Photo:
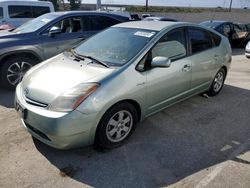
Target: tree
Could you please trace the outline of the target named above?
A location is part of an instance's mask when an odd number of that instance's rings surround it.
[[[81,4],[81,0],[68,0],[68,1],[70,4],[70,9],[73,10],[78,10],[76,9],[80,8]]]
[[[57,0],[40,0],[43,1],[48,1],[52,2],[53,5],[56,12],[59,8],[59,6]]]

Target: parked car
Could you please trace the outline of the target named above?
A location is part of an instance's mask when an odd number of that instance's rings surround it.
[[[116,25],[92,37],[71,51],[67,51],[32,68],[26,73],[21,83],[17,87],[15,101],[16,109],[20,115],[23,126],[36,138],[50,146],[63,149],[94,144],[102,148],[114,148],[123,143],[134,132],[137,122],[167,107],[194,95],[205,92],[210,96],[217,95],[221,90],[230,66],[231,58],[231,49],[227,38],[209,29],[190,23],[134,21]]]
[[[215,30],[222,34],[228,38],[232,47],[245,47],[247,43],[250,39],[250,35],[248,31],[246,31],[243,29],[238,25],[234,23],[225,21],[216,21],[212,20],[214,21],[207,21],[200,23],[200,25],[206,26]]]
[[[167,21],[178,22],[178,20],[172,18],[164,17],[148,17],[144,18],[144,21]]]
[[[6,0],[2,0],[4,1],[0,1],[0,27],[2,30],[6,28],[8,29],[15,28],[32,19],[40,16],[46,13],[53,12],[54,12],[54,8],[52,3],[48,1],[28,1]],[[1,27],[1,25],[3,25],[6,27]]]
[[[237,24],[243,31],[250,32],[250,24],[249,23],[247,24],[241,23],[237,23]]]
[[[155,15],[151,14],[145,13],[147,14],[142,14],[142,17],[143,19],[147,17],[153,17]]]
[[[131,20],[137,21],[135,20],[141,20],[140,16],[139,15],[135,13],[131,13]]]
[[[248,58],[250,58],[250,41],[249,41],[246,46],[245,49],[245,56]]]
[[[126,21],[129,18],[109,13],[99,12],[91,12],[75,11],[73,12],[60,12],[48,13],[28,22],[12,31],[0,31],[0,84],[7,88],[14,88],[22,78],[24,73],[32,66],[42,61],[58,54],[65,50],[73,47],[92,35],[112,25]]]

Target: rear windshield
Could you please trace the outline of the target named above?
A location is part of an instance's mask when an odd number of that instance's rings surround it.
[[[4,8],[0,7],[0,19],[4,18],[3,17],[3,9]]]
[[[207,22],[203,22],[199,24],[213,29],[214,29],[218,27],[218,26],[222,24],[221,22],[217,22],[205,21]]]

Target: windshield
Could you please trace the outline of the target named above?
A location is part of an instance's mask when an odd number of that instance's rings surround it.
[[[109,65],[120,66],[126,64],[130,60],[152,39],[156,32],[151,30],[148,30],[125,28],[112,27],[100,33],[89,39],[83,43],[75,49],[76,53],[79,54],[93,57]]]
[[[13,32],[20,33],[26,33],[33,32],[39,29],[56,18],[60,15],[55,14],[47,13],[49,14],[45,14],[39,17],[29,21],[25,23],[19,27],[14,30],[13,31]]]
[[[222,22],[213,22],[209,21],[207,22],[203,22],[199,24],[213,29],[214,29],[218,27],[218,26],[222,24]]]

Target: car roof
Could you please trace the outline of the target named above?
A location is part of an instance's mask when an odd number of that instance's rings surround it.
[[[175,25],[182,25],[185,23],[183,22],[176,22],[160,21],[155,22],[149,21],[134,21],[130,22],[127,22],[119,24],[112,26],[113,27],[131,28],[141,29],[150,30],[160,31],[168,27]]]
[[[115,15],[122,16],[118,14],[114,14],[111,12],[97,11],[57,11],[59,12],[54,12],[54,14],[62,15],[75,14],[86,14],[84,13],[89,14],[94,14],[92,13],[97,14],[112,15]]]
[[[230,21],[217,20],[207,20],[209,21],[205,21],[201,23],[216,23],[217,24],[228,23]]]
[[[26,3],[24,4],[28,3],[35,4],[33,3],[42,4],[50,4],[52,3],[48,1],[44,1],[32,0],[0,0],[0,3],[7,3],[5,4],[11,3],[9,4],[18,3],[16,4]]]

